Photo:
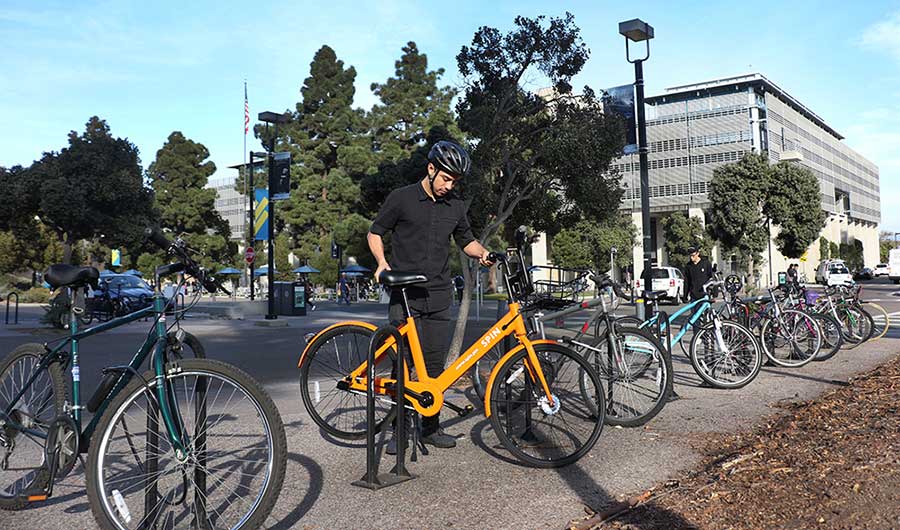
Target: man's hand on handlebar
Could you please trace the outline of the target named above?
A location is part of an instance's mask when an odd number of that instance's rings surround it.
[[[498,261],[500,254],[488,251],[486,248],[479,259],[479,263],[483,266],[487,267],[491,266]]]

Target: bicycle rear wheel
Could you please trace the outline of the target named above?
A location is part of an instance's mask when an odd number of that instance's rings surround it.
[[[818,321],[802,311],[786,309],[780,312],[778,316],[767,320],[763,325],[760,332],[760,341],[767,357],[775,364],[782,367],[800,367],[812,361],[817,355],[822,345],[822,333]]]
[[[759,372],[762,364],[762,353],[751,331],[742,325],[728,320],[724,321],[715,321],[698,329],[690,345],[692,366],[698,375],[709,384],[717,388],[730,389],[741,388],[753,380]],[[720,325],[717,330],[716,322]]]
[[[164,419],[160,413],[156,375],[147,371],[143,379],[135,378],[113,399],[98,426],[97,436],[91,443],[86,471],[87,492],[95,520],[104,529],[157,528],[259,528],[271,512],[281,490],[286,467],[287,449],[283,423],[274,403],[258,383],[241,370],[221,362],[203,359],[186,359],[166,365],[166,391],[175,412],[173,422],[181,425],[188,441],[186,456],[179,458],[170,444]]]
[[[648,331],[616,325],[612,342],[605,327],[603,335],[594,339],[591,344],[585,344],[575,349],[589,361],[605,385],[605,395],[606,407],[605,422],[610,425],[628,427],[644,425],[661,411],[672,389],[673,381],[671,359],[660,344]],[[588,378],[587,374],[582,374],[581,387],[586,402],[590,404]]]
[[[360,439],[366,436],[367,417],[365,392],[338,389],[338,384],[347,380],[350,373],[367,361],[369,344],[374,332],[363,326],[349,324],[335,327],[318,337],[309,346],[300,369],[300,390],[304,405],[314,422],[329,435],[342,439]],[[384,428],[393,406],[386,396],[376,396],[375,418],[378,431]],[[392,355],[385,355],[376,366],[376,377],[391,377],[393,365]]]
[[[50,474],[45,464],[45,453],[46,439],[13,428],[8,425],[0,433],[9,447],[0,449],[0,459],[7,455],[6,467],[0,467],[0,510],[16,510],[24,508],[28,503],[22,494],[29,489],[43,489],[49,484]],[[65,377],[59,364],[53,363],[39,374],[12,408],[10,416],[16,423],[45,434],[56,417],[61,414],[68,395],[65,382]],[[5,411],[11,404],[11,399],[21,391],[28,379],[38,371],[40,362],[46,350],[41,344],[32,343],[19,346],[0,362],[0,411]]]
[[[867,341],[873,333],[874,321],[868,312],[858,307],[848,307],[839,311],[840,319],[845,342],[851,349]]]
[[[538,380],[532,378],[530,366],[525,348],[511,356],[499,368],[490,390],[491,424],[501,444],[517,459],[530,466],[544,468],[561,467],[575,462],[594,446],[602,431],[605,407],[603,391],[599,377],[589,363],[577,353],[560,344],[536,344],[534,348],[552,396],[552,404]]]
[[[829,314],[815,313],[811,313],[811,316],[816,319],[822,332],[822,346],[819,352],[814,358],[815,361],[823,361],[831,358],[840,350],[844,343],[843,337],[840,324]]]

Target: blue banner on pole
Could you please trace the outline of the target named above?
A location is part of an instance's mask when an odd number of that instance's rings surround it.
[[[255,189],[254,231],[254,240],[268,240],[269,207],[268,190],[264,189]]]
[[[606,89],[603,99],[605,113],[621,115],[625,121],[626,129],[626,144],[623,150],[623,154],[632,154],[638,152],[635,117],[636,115],[635,107],[634,84],[630,84]]]

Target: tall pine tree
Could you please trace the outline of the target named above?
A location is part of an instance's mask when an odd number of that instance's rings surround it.
[[[293,250],[301,260],[312,258],[318,253],[328,252],[332,231],[349,220],[352,213],[359,209],[359,178],[372,167],[371,147],[366,137],[366,128],[363,111],[352,108],[356,71],[352,66],[346,67],[337,57],[333,49],[326,45],[317,51],[310,66],[310,76],[305,79],[301,89],[302,101],[297,103],[291,122],[280,128],[275,144],[276,151],[290,151],[292,155],[292,191],[290,199],[277,203],[276,216],[291,236]]]
[[[190,247],[199,251],[203,256],[204,265],[209,266],[228,263],[236,250],[230,240],[230,226],[214,208],[217,191],[205,187],[217,167],[209,160],[209,151],[204,145],[185,138],[181,132],[176,131],[171,133],[162,148],[157,151],[156,160],[148,167],[147,176],[155,193],[155,206],[159,210],[161,226],[184,238]]]
[[[455,122],[450,104],[457,91],[448,86],[438,87],[438,82],[445,72],[443,68],[429,71],[427,55],[419,52],[415,42],[410,42],[402,48],[403,54],[395,63],[395,75],[382,83],[372,83],[371,89],[381,102],[373,107],[368,117],[372,132],[373,149],[379,159],[379,170],[365,178],[362,183],[363,200],[367,209],[374,214],[389,192],[398,187],[421,179],[425,168],[428,144],[441,139],[454,139],[458,142],[462,135]]]

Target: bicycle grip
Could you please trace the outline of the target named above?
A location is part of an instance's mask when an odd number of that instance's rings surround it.
[[[490,252],[488,255],[488,260],[492,262],[493,263],[501,262],[505,262],[507,257],[503,254],[495,252]]]
[[[173,244],[159,229],[147,227],[144,232],[145,236],[153,243],[165,251],[167,251],[171,248]]]

